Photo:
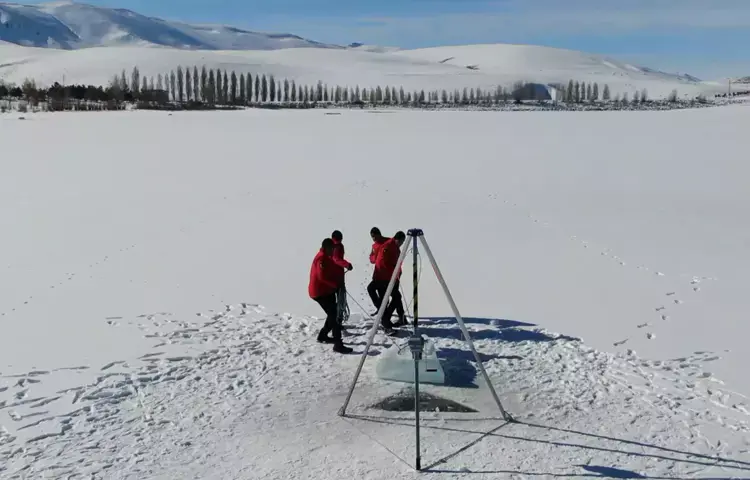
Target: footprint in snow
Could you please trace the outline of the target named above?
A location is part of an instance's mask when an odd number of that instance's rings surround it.
[[[656,337],[655,334],[651,333],[649,333],[645,336],[650,340],[651,340],[655,338]]]
[[[613,343],[613,345],[617,347],[620,346],[621,346],[628,342],[629,339],[626,339],[621,341]]]

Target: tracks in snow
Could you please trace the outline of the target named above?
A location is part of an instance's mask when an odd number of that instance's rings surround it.
[[[182,319],[164,311],[139,317],[144,336],[154,340],[153,351],[138,358],[115,361],[88,369],[33,371],[0,377],[0,472],[12,479],[44,474],[49,478],[64,478],[88,475],[121,478],[153,475],[169,463],[212,465],[217,440],[236,439],[243,435],[240,424],[270,421],[266,428],[273,428],[275,418],[286,418],[290,409],[316,404],[315,422],[326,419],[315,431],[335,425],[335,413],[358,358],[333,354],[328,347],[314,342],[321,320],[282,314],[269,314],[258,304],[238,303],[196,314],[194,318]],[[708,352],[662,362],[645,361],[628,354],[611,355],[586,347],[580,340],[535,329],[472,324],[468,326],[501,393],[516,392],[528,413],[520,419],[555,426],[566,425],[574,418],[619,414],[620,418],[609,418],[613,429],[645,420],[666,431],[677,421],[684,421],[683,434],[698,443],[712,436],[704,426],[720,429],[724,443],[734,435],[748,436],[748,400],[726,389],[701,366],[717,359]],[[441,322],[425,322],[426,335],[437,340],[438,349],[463,349],[459,331],[449,332]],[[65,387],[51,395],[39,395],[35,391],[60,374],[69,377],[94,372],[94,381]],[[262,438],[250,438],[245,441],[262,449]],[[53,406],[65,406],[64,414],[49,414]],[[360,335],[368,326],[366,321],[351,330]],[[709,454],[722,452],[710,442]],[[375,366],[372,358],[366,368]]]
[[[702,291],[703,286],[718,279],[713,277],[694,275],[669,275],[659,269],[629,261],[621,257],[608,248],[598,246],[575,235],[569,235],[569,240],[578,244],[584,249],[593,252],[598,252],[599,256],[607,260],[615,262],[623,268],[634,268],[646,275],[651,275],[668,280],[672,280],[674,285],[679,285],[677,291],[666,286],[664,292],[664,301],[654,306],[654,317],[636,326],[649,341],[657,337],[650,329],[657,322],[665,322],[672,321],[678,318],[680,310],[685,303],[685,299]],[[550,223],[536,217],[533,213],[527,212],[526,216],[535,224],[544,228],[553,228]],[[630,341],[630,337],[612,343],[616,347],[624,346]],[[522,209],[518,204],[509,200],[504,200],[504,204],[515,209]],[[498,194],[491,194],[487,197],[493,201],[499,201]]]

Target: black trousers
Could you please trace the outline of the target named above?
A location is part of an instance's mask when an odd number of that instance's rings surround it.
[[[380,281],[376,280],[372,280],[367,286],[367,290],[375,308],[379,310],[382,301],[382,297],[387,289],[387,282]]]
[[[401,319],[405,317],[405,313],[400,290],[400,281],[396,280],[393,290],[391,294],[391,298],[384,312],[381,323],[385,327],[389,328],[393,326],[391,318],[395,311]],[[379,310],[386,293],[389,281],[374,280],[366,287],[374,305]]]
[[[333,338],[336,343],[342,343],[342,336],[341,327],[337,320],[337,295],[334,293],[329,295],[315,298],[314,300],[320,305],[326,314],[326,319],[324,325],[319,333],[319,338],[327,337],[330,332]]]

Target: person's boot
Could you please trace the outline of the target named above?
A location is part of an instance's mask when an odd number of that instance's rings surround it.
[[[345,346],[342,342],[336,342],[333,347],[333,351],[338,353],[345,354],[349,354],[353,352],[353,349],[350,348]]]
[[[408,325],[409,323],[405,316],[403,316],[399,318],[396,323],[393,324],[395,328],[396,327],[400,327]]]
[[[330,344],[335,343],[334,339],[326,334],[322,332],[320,332],[317,337],[317,341],[320,343]]]

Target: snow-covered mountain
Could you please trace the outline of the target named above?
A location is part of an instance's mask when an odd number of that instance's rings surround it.
[[[338,48],[342,47],[324,44],[289,34],[265,33],[254,32],[223,25],[197,25],[168,21],[158,18],[145,16],[126,9],[114,9],[67,1],[34,5],[24,5],[9,3],[0,3],[0,39],[25,46],[73,49],[96,46],[113,46],[124,45],[157,46],[187,49],[218,50],[266,50],[303,47]]]
[[[686,74],[672,74],[595,54],[541,46],[498,44],[450,46],[407,50],[394,46],[382,46],[353,43],[347,46],[324,44],[289,34],[258,33],[221,25],[195,25],[148,17],[126,9],[113,9],[66,1],[34,5],[0,3],[0,80],[18,83],[30,77],[42,85],[58,82],[93,84],[105,84],[117,73],[138,66],[144,76],[157,76],[182,66],[203,66],[245,73],[264,73],[299,82],[362,87],[391,86],[422,90],[476,88],[493,89],[500,85],[509,87],[518,80],[550,85],[565,84],[570,80],[609,85],[613,95],[632,95],[646,90],[651,98],[665,97],[676,89],[681,97],[723,92],[726,88],[714,82],[705,82]]]

